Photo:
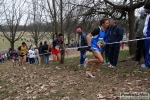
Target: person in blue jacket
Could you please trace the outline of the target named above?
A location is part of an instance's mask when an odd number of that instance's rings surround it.
[[[123,36],[123,29],[116,25],[116,24],[115,20],[111,19],[110,20],[110,29],[108,35],[109,35],[108,38],[109,43],[118,42],[120,42],[122,40]],[[109,49],[109,57],[110,63],[109,67],[111,68],[115,68],[117,64],[118,60],[118,57],[120,49],[120,43],[116,43],[114,44],[110,44]]]
[[[149,38],[150,36],[150,2],[146,4],[145,3],[144,10],[146,14],[147,12],[147,14],[144,26],[143,33],[145,38]],[[145,56],[144,60],[145,58],[145,63],[140,66],[145,68],[146,67],[150,67],[150,39],[145,39],[144,42],[145,46],[144,44],[145,48]]]

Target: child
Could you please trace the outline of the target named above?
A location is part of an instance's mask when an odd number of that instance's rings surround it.
[[[28,51],[29,55],[29,60],[30,64],[32,64],[36,61],[34,61],[35,56],[35,52],[31,49]]]
[[[13,63],[13,67],[17,66],[16,65],[16,62],[17,60],[20,67],[19,61],[18,54],[16,51],[17,50],[13,50],[10,55]]]

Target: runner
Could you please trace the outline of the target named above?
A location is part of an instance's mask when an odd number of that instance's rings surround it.
[[[103,18],[102,20],[101,18],[100,25],[101,26],[99,26],[93,30],[93,32],[87,35],[88,50],[92,49],[93,56],[95,57],[94,59],[90,59],[86,58],[84,64],[84,66],[85,68],[88,63],[94,63],[92,67],[91,67],[89,71],[86,71],[86,76],[88,76],[92,78],[94,78],[96,77],[92,75],[93,71],[97,69],[100,64],[100,63],[104,62],[104,60],[101,54],[102,49],[100,45],[103,44],[103,45],[107,44],[103,41],[103,39],[105,35],[105,31],[109,25],[109,19],[105,18]]]
[[[10,56],[11,54],[11,58],[13,63],[13,67],[15,67],[17,62],[17,60],[20,67],[19,57],[17,56],[19,56],[16,50],[15,49],[11,52]]]
[[[53,62],[57,62],[56,61],[57,58],[58,63],[56,67],[56,69],[61,69],[59,67],[61,59],[60,48],[61,46],[68,54],[68,52],[64,46],[63,39],[63,34],[59,33],[59,34],[58,38],[54,39],[54,41],[49,45],[48,50],[47,52],[51,51],[50,48],[52,48]]]
[[[18,49],[20,54],[21,59],[20,57],[20,65],[23,66],[24,65],[25,67],[26,63],[26,55],[28,51],[28,47],[27,47],[25,42],[22,42],[22,47],[21,45]]]

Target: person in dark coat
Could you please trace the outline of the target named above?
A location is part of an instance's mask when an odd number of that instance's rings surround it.
[[[44,63],[47,64],[49,63],[49,59],[48,46],[47,42],[45,41],[43,46],[42,47],[42,51],[44,59]]]
[[[40,42],[38,49],[40,58],[39,63],[40,64],[42,64],[44,60],[43,58],[42,47],[42,42]]]
[[[84,46],[87,46],[87,42],[85,33],[83,32],[82,32],[81,28],[77,28],[76,32],[78,33],[78,47],[79,45],[78,51],[80,51],[80,62],[78,66],[84,65],[82,64],[84,63],[86,56],[86,49],[82,47]],[[80,48],[81,47],[83,48]]]
[[[140,39],[145,37],[144,36],[143,32],[144,26],[146,15],[144,11],[144,10],[145,9],[141,10],[140,15],[140,17],[136,19],[134,26],[134,28],[136,35],[136,39]],[[144,40],[139,40],[138,42],[137,40],[136,47],[136,56],[135,54],[136,61],[136,65],[140,65],[140,62],[142,55],[146,54],[144,52]]]
[[[118,42],[120,42],[122,40],[123,36],[123,29],[121,27],[117,26],[115,20],[111,19],[110,20],[110,29],[108,39],[109,43]],[[118,61],[118,57],[120,50],[120,43],[116,43],[114,44],[110,44],[109,49],[109,57],[110,63],[109,67],[112,68],[116,67]]]

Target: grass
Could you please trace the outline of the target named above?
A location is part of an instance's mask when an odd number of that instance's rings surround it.
[[[10,49],[10,44],[8,40],[2,36],[1,37],[2,32],[0,35],[0,44],[1,42],[0,46],[0,50],[8,50],[9,47]],[[15,50],[16,49],[20,46],[23,41],[19,40],[17,41],[16,41],[14,45],[15,46]],[[22,36],[25,38],[30,38],[26,35]],[[29,45],[30,45],[31,42],[26,42],[28,46]],[[3,40],[4,38],[4,42]]]
[[[0,44],[1,42],[0,47],[0,51],[8,50],[9,47],[10,49],[10,44],[8,40],[3,36],[2,32],[0,32]],[[31,37],[29,34],[25,33],[22,38],[24,39],[24,40],[20,40],[16,41],[14,45],[15,47],[14,48],[16,49],[20,46],[22,42],[26,42],[27,46],[30,46],[28,45],[33,44],[34,47],[34,43],[29,41],[26,41],[28,39],[28,40],[32,38]],[[43,38],[42,42],[43,41],[47,41],[48,44],[51,40],[52,41],[51,39],[47,40],[47,38]],[[19,34],[19,31],[16,35],[16,38]],[[3,40],[4,38],[4,42]],[[25,40],[25,39],[26,39],[26,40]]]

